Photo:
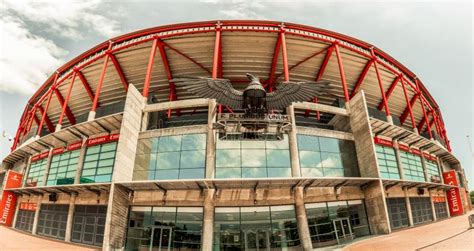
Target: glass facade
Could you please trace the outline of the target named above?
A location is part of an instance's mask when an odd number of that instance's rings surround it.
[[[71,238],[73,242],[99,246],[102,245],[105,227],[106,218],[107,206],[95,206],[77,205],[75,208],[73,222]]]
[[[117,145],[117,142],[109,143],[88,147],[85,155],[84,160],[83,168],[80,180],[80,183],[111,182],[114,164]]]
[[[305,204],[307,217],[313,248],[328,246],[337,244],[345,240],[347,241],[360,236],[370,235],[369,225],[364,203],[362,200],[353,200],[349,201],[343,201],[325,202]]]
[[[162,137],[142,139],[138,141],[137,156],[134,171],[133,180],[157,180],[180,179],[201,179],[205,177],[206,143],[206,134],[189,134],[185,135],[163,136]]]
[[[410,198],[411,209],[413,218],[413,223],[416,224],[414,225],[434,220],[433,219],[433,214],[431,206],[431,202],[429,197],[417,197],[415,198]]]
[[[441,219],[449,217],[448,216],[446,204],[446,202],[434,202],[435,211],[437,219]]]
[[[376,145],[376,150],[378,162],[380,173],[381,178],[386,179],[400,179],[400,175],[397,162],[396,160],[396,156],[395,149],[389,147],[378,145]]]
[[[287,134],[280,140],[224,140],[218,139],[216,145],[216,155],[215,178],[250,178],[273,177],[292,177],[291,170],[289,146]]]
[[[422,182],[426,181],[425,178],[422,164],[420,156],[410,153],[404,151],[400,151],[400,156],[403,169],[404,177],[407,180],[418,181],[422,181]]]
[[[388,198],[387,201],[387,207],[389,216],[390,224],[392,229],[396,229],[406,227],[408,227],[409,224],[408,219],[407,207],[406,206],[405,198]]]
[[[439,171],[437,163],[433,161],[426,159],[425,160],[425,166],[427,170],[428,177],[428,181],[433,182],[441,182],[440,174]]]
[[[354,143],[353,141],[307,135],[303,135],[297,135],[301,173],[302,177],[321,177],[325,176],[330,177],[356,177],[360,176],[355,149]]]
[[[78,161],[80,153],[80,150],[73,151],[67,152],[61,154],[53,155],[52,158],[48,174],[47,181],[46,185],[58,185],[73,184],[76,174],[76,170],[78,165]]]
[[[49,204],[43,204],[40,211],[38,225],[37,234],[63,240],[65,237],[66,228],[67,220],[69,205]]]
[[[48,158],[44,158],[42,159],[31,163],[26,180],[26,186],[43,186],[44,184],[44,174],[46,169],[47,161],[48,163]]]
[[[202,224],[203,218],[203,209],[200,207],[137,207],[131,207],[127,233],[126,250],[134,250],[138,251],[145,250],[182,250],[197,251],[201,249]]]

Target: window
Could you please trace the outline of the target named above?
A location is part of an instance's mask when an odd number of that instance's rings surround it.
[[[283,206],[242,207],[215,207],[214,232],[214,250],[287,250],[300,245],[294,206]]]
[[[292,177],[291,169],[288,138],[285,134],[282,140],[226,140],[218,139],[216,146],[216,163],[215,178],[250,178],[273,177]]]
[[[388,179],[400,179],[400,177],[395,151],[393,148],[379,145],[376,145],[376,150],[380,172],[380,174],[381,178]]]
[[[411,209],[413,218],[413,223],[416,224],[414,225],[434,220],[433,219],[433,217],[430,199],[429,197],[418,197],[414,198],[410,198]]]
[[[305,204],[309,229],[314,249],[315,248],[338,244],[335,230],[333,220],[337,220],[345,218],[349,219],[350,226],[351,230],[355,237],[370,235],[369,225],[364,203],[362,200],[353,200],[349,201],[343,201],[325,202]]]
[[[128,225],[127,241],[125,250],[159,250],[160,246],[162,250],[180,250],[199,251],[201,248],[202,224],[203,218],[203,209],[200,207],[139,207],[135,206],[131,207]]]
[[[116,152],[117,142],[109,143],[88,147],[85,155],[83,168],[81,176],[80,183],[111,182]]]
[[[404,151],[400,151],[400,155],[401,161],[403,167],[404,177],[405,179],[415,181],[422,181],[422,182],[426,181],[425,178],[420,156],[410,153]]]
[[[441,219],[449,217],[448,216],[446,205],[446,203],[444,202],[434,202],[435,211],[437,219]]]
[[[206,134],[189,134],[185,135],[164,136],[155,138],[141,139],[138,145],[137,156],[135,164],[133,180],[155,180],[184,179],[201,179],[205,177],[206,143]]]
[[[406,205],[405,198],[388,198],[387,201],[387,207],[389,215],[389,218],[392,229],[396,229],[404,227],[406,227],[409,225],[408,218],[407,209]]]
[[[343,140],[332,138],[322,137],[307,135],[297,135],[301,173],[302,177],[320,177],[324,176],[331,177],[355,177],[360,176],[357,161],[354,143],[348,140]]]
[[[40,211],[38,225],[37,233],[40,235],[46,236],[58,239],[64,239],[65,235],[69,205],[49,204],[43,204]]]
[[[21,230],[26,231],[31,233],[34,219],[35,213],[35,211],[23,210],[18,210],[17,218],[15,228]]]
[[[47,185],[56,185],[73,184],[75,179],[78,161],[80,153],[80,150],[76,150],[52,156],[52,158],[47,180]]]
[[[31,163],[26,180],[26,186],[43,186],[44,184],[44,175],[46,167],[48,160],[48,158],[44,158],[42,159]]]
[[[426,159],[425,160],[425,164],[427,171],[428,177],[428,181],[432,182],[436,182],[440,183],[441,181],[441,180],[437,163],[433,161]]]
[[[74,215],[73,222],[71,239],[73,242],[82,243],[86,244],[91,245],[101,246],[103,242],[103,237],[105,228],[106,214],[107,210],[107,206],[94,206],[76,205]]]

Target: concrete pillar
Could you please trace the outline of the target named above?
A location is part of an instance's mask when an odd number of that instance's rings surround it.
[[[17,199],[17,203],[15,209],[15,211],[12,223],[12,227],[15,228],[17,220],[18,213],[20,208],[21,199],[23,196],[24,195],[20,195]]]
[[[393,119],[391,115],[387,115],[389,116],[386,116],[387,122],[392,125],[393,125]]]
[[[441,183],[444,184],[444,180],[443,173],[444,172],[442,163],[440,159],[438,157],[437,159],[437,163],[436,161],[438,168],[438,169],[440,176]]]
[[[80,184],[80,180],[84,163],[84,159],[86,154],[87,146],[86,144],[87,140],[88,139],[84,138],[82,144],[79,155],[78,160],[78,162],[75,177],[74,184]]]
[[[112,183],[109,195],[108,202],[107,212],[106,216],[106,220],[102,250],[108,251],[111,250],[123,250],[125,243],[130,202],[130,191],[126,188],[118,184]]]
[[[304,251],[305,250],[311,250],[313,249],[312,244],[307,218],[305,206],[304,201],[304,188],[302,187],[296,187],[294,193],[295,201],[295,205],[297,221],[298,230],[299,238],[301,242]]]
[[[208,129],[206,145],[206,169],[205,178],[210,179],[214,178],[215,174],[215,162],[216,148],[215,131],[213,128],[213,123],[216,122],[217,112],[217,107],[215,99],[209,99],[208,112],[208,123],[207,125]]]
[[[291,122],[291,130],[292,131],[288,132],[288,137],[290,152],[291,163],[292,177],[301,177],[299,158],[299,155],[297,141],[297,134],[295,116],[294,109],[293,105],[289,105],[286,110]]]
[[[93,121],[95,119],[96,113],[95,111],[90,111],[88,115],[88,117],[87,121],[90,122],[88,121]]]
[[[57,132],[61,130],[62,129],[62,125],[61,124],[57,124],[55,128],[55,132]]]
[[[66,242],[70,242],[71,240],[72,230],[73,222],[75,207],[75,202],[77,195],[76,193],[72,193],[70,196],[68,213],[67,220],[65,236],[65,240]]]
[[[411,207],[411,205],[408,193],[408,190],[405,186],[403,189],[405,200],[406,205],[407,209],[408,220],[409,222],[409,226],[414,226],[413,217]]]
[[[387,234],[391,233],[391,229],[386,202],[385,192],[381,180],[377,180],[371,182],[364,186],[363,191],[367,214],[372,234]]]
[[[209,251],[213,250],[213,246],[214,214],[214,204],[213,199],[215,191],[214,189],[207,189],[204,196],[205,196],[203,204],[204,212],[203,218],[202,239],[202,246],[201,250],[204,251]]]
[[[34,218],[32,228],[32,234],[35,235],[37,234],[37,226],[38,224],[40,211],[43,198],[43,196],[42,194],[38,196],[37,208],[36,209]]]
[[[394,149],[396,157],[397,164],[400,175],[400,179],[403,180],[405,180],[404,172],[402,163],[400,153],[400,151],[398,147],[398,142],[396,139],[393,143],[395,148]]]
[[[22,173],[23,175],[22,187],[24,187],[26,184],[28,173],[30,169],[31,165],[31,155],[28,159],[26,167],[24,168]]]
[[[423,155],[423,152],[421,152],[421,156],[420,156],[422,164],[423,171],[426,183],[427,182],[431,182],[427,169],[426,165],[426,161]]]
[[[433,195],[431,189],[428,189],[429,194],[430,198],[431,209],[432,211],[433,217],[433,221],[437,221],[437,219],[435,207],[433,199]]]
[[[142,117],[142,112],[145,107],[145,103],[143,97],[140,92],[136,89],[134,85],[130,84],[128,88],[120,131],[120,137],[118,141],[115,161],[112,180],[115,182],[131,181],[133,178],[133,173],[139,134],[141,129]]]
[[[48,158],[46,163],[45,170],[43,177],[43,184],[44,182],[43,186],[45,186],[47,182],[47,178],[49,173],[50,168],[53,155],[52,157],[52,154],[53,148],[50,148]]]

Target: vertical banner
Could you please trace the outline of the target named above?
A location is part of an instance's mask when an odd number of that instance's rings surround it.
[[[17,195],[9,191],[5,191],[5,189],[16,188],[21,187],[22,179],[22,174],[9,170],[4,180],[4,185],[3,189],[4,189],[2,196],[2,200],[0,202],[0,223],[5,225],[11,227],[13,218],[14,216],[17,199]]]
[[[455,171],[451,170],[443,173],[444,182],[449,185],[456,186],[447,191],[447,198],[450,212],[451,216],[454,216],[463,214],[463,210],[458,183]]]

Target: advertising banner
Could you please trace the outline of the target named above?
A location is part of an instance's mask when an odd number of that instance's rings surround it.
[[[463,210],[457,178],[456,174],[454,170],[449,170],[451,171],[445,172],[443,174],[444,182],[449,185],[456,186],[455,188],[450,189],[447,193],[447,198],[450,212],[451,216],[454,216],[463,214]]]
[[[2,224],[11,227],[13,218],[14,216],[15,208],[17,200],[17,195],[9,191],[5,191],[5,189],[16,188],[20,187],[22,182],[22,174],[9,170],[6,175],[4,183],[2,199],[0,202],[0,224]]]

